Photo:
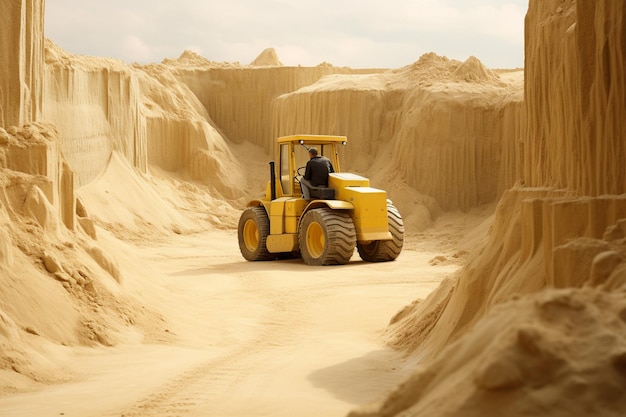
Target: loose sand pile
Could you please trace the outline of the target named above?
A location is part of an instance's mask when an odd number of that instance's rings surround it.
[[[279,59],[277,52],[274,48],[268,48],[262,52],[259,56],[252,61],[250,65],[255,66],[281,66],[282,64]]]

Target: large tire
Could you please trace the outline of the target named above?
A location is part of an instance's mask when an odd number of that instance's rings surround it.
[[[356,234],[354,224],[351,217],[347,212],[325,208],[311,209],[303,215],[299,231],[299,244],[302,257],[305,263],[309,265],[338,265],[348,263],[353,255],[356,244]]]
[[[274,259],[274,255],[267,251],[266,241],[270,231],[270,225],[268,216],[264,207],[260,206],[250,207],[244,210],[240,218],[238,226],[238,238],[240,251],[244,258],[249,261],[262,261]]]
[[[402,218],[396,207],[388,201],[387,208],[389,230],[392,236],[392,240],[383,240],[373,241],[366,243],[358,243],[357,246],[360,257],[364,260],[370,262],[383,262],[395,260],[399,255],[403,247],[404,233],[404,227]]]

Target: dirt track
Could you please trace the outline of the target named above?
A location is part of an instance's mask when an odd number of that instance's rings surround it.
[[[87,349],[72,353],[66,361],[69,369],[82,375],[80,380],[46,388],[42,391],[3,398],[0,402],[3,416],[74,416],[78,417],[131,416],[305,416],[342,416],[354,408],[379,398],[404,379],[411,370],[398,353],[384,347],[382,333],[390,319],[397,311],[417,298],[423,298],[446,276],[458,268],[458,263],[440,262],[443,256],[450,258],[455,246],[441,235],[407,237],[404,251],[395,262],[375,264],[361,262],[356,252],[350,264],[336,267],[309,267],[300,260],[249,263],[243,261],[238,251],[234,232],[211,232],[201,235],[181,236],[165,245],[137,248],[137,256],[164,273],[164,280],[155,280],[155,292],[143,295],[167,306],[165,311],[175,343],[164,344],[135,343],[108,349]]]

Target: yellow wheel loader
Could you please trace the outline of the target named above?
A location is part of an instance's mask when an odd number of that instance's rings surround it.
[[[341,172],[337,149],[347,143],[347,136],[307,135],[293,135],[277,138],[276,162],[270,162],[270,179],[266,188],[265,197],[250,201],[242,213],[238,225],[238,239],[240,251],[247,261],[271,260],[299,256],[309,265],[330,265],[345,264],[349,262],[356,246],[361,259],[372,262],[393,261],[398,257],[403,247],[404,227],[401,215],[388,198],[385,191],[370,187],[369,180],[356,174]],[[316,187],[311,190],[311,200],[304,200],[299,180],[304,174],[306,164],[309,159],[308,151],[309,147],[317,147],[320,155],[329,158],[336,172],[329,174],[328,187]]]

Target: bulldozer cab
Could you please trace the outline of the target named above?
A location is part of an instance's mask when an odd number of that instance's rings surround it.
[[[278,149],[277,154],[278,167],[276,167],[278,180],[277,197],[297,197],[301,195],[301,190],[298,178],[304,175],[306,165],[309,160],[309,156],[308,152],[309,148],[314,147],[318,148],[319,155],[327,157],[331,162],[334,168],[335,172],[340,172],[340,163],[338,155],[338,147],[347,143],[347,138],[343,136],[309,135],[293,135],[279,138],[277,142]]]

